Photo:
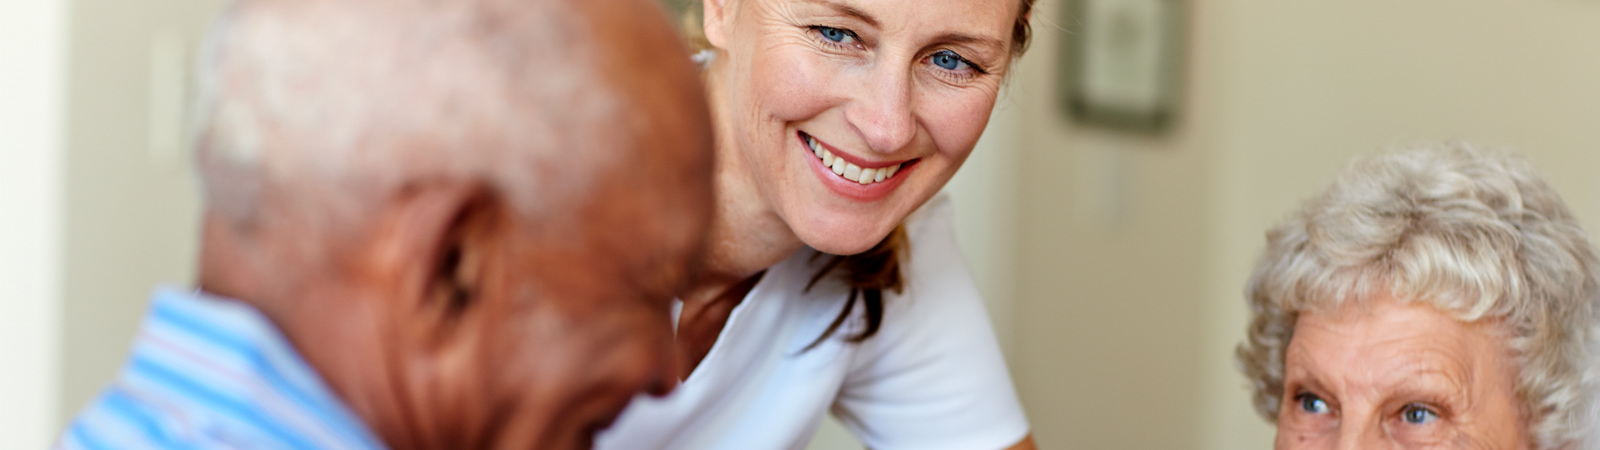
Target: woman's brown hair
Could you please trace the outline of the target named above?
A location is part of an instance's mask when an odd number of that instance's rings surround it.
[[[865,252],[852,255],[832,255],[829,260],[812,278],[806,287],[807,291],[830,275],[837,274],[850,289],[845,306],[824,332],[805,349],[812,348],[834,335],[852,314],[858,303],[864,307],[865,328],[845,338],[847,342],[858,343],[874,336],[882,326],[884,307],[883,292],[889,291],[899,294],[905,287],[900,263],[909,250],[909,241],[904,224],[898,226],[873,248]],[[694,52],[713,49],[704,34],[700,0],[674,0],[683,12],[681,24],[685,39]],[[1018,0],[1020,4],[1019,12],[1012,31],[1012,58],[1020,57],[1026,50],[1031,39],[1030,13],[1037,0]]]
[[[845,305],[840,313],[820,336],[804,349],[809,350],[832,336],[851,315],[858,301],[864,305],[866,322],[865,328],[855,334],[845,338],[846,342],[859,343],[875,335],[881,326],[883,318],[883,291],[891,291],[897,294],[903,290],[903,278],[900,264],[910,244],[903,224],[898,226],[882,241],[868,251],[852,255],[833,255],[812,278],[806,288],[807,292],[828,275],[838,273],[850,290]]]

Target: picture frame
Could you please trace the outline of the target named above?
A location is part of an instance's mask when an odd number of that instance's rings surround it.
[[[1063,25],[1069,31],[1061,49],[1061,76],[1057,77],[1060,102],[1067,115],[1080,122],[1137,132],[1158,133],[1170,128],[1176,120],[1180,96],[1183,35],[1183,9],[1179,0],[1072,0],[1064,10]]]

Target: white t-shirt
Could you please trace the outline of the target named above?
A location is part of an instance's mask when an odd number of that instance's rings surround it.
[[[599,436],[596,447],[603,450],[679,449],[803,449],[828,410],[869,447],[878,450],[998,450],[1019,442],[1029,430],[979,295],[954,241],[950,202],[940,194],[908,219],[909,266],[904,272],[907,287],[901,295],[885,292],[882,328],[875,336],[859,344],[843,341],[864,327],[863,305],[857,304],[849,321],[824,343],[803,352],[839,314],[849,291],[833,276],[806,292],[806,284],[828,257],[806,247],[770,269],[731,314],[715,344],[692,374],[667,398],[638,397],[612,427]]]

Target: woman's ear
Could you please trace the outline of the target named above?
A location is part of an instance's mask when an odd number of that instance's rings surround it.
[[[726,25],[728,11],[726,5],[729,0],[702,0],[702,28],[708,43],[718,49],[726,50]]]

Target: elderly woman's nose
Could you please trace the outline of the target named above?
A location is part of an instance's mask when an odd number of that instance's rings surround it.
[[[908,145],[916,134],[916,121],[912,111],[912,84],[910,68],[880,68],[861,85],[861,89],[846,112],[847,121],[865,141],[872,151],[882,153],[893,153]]]

